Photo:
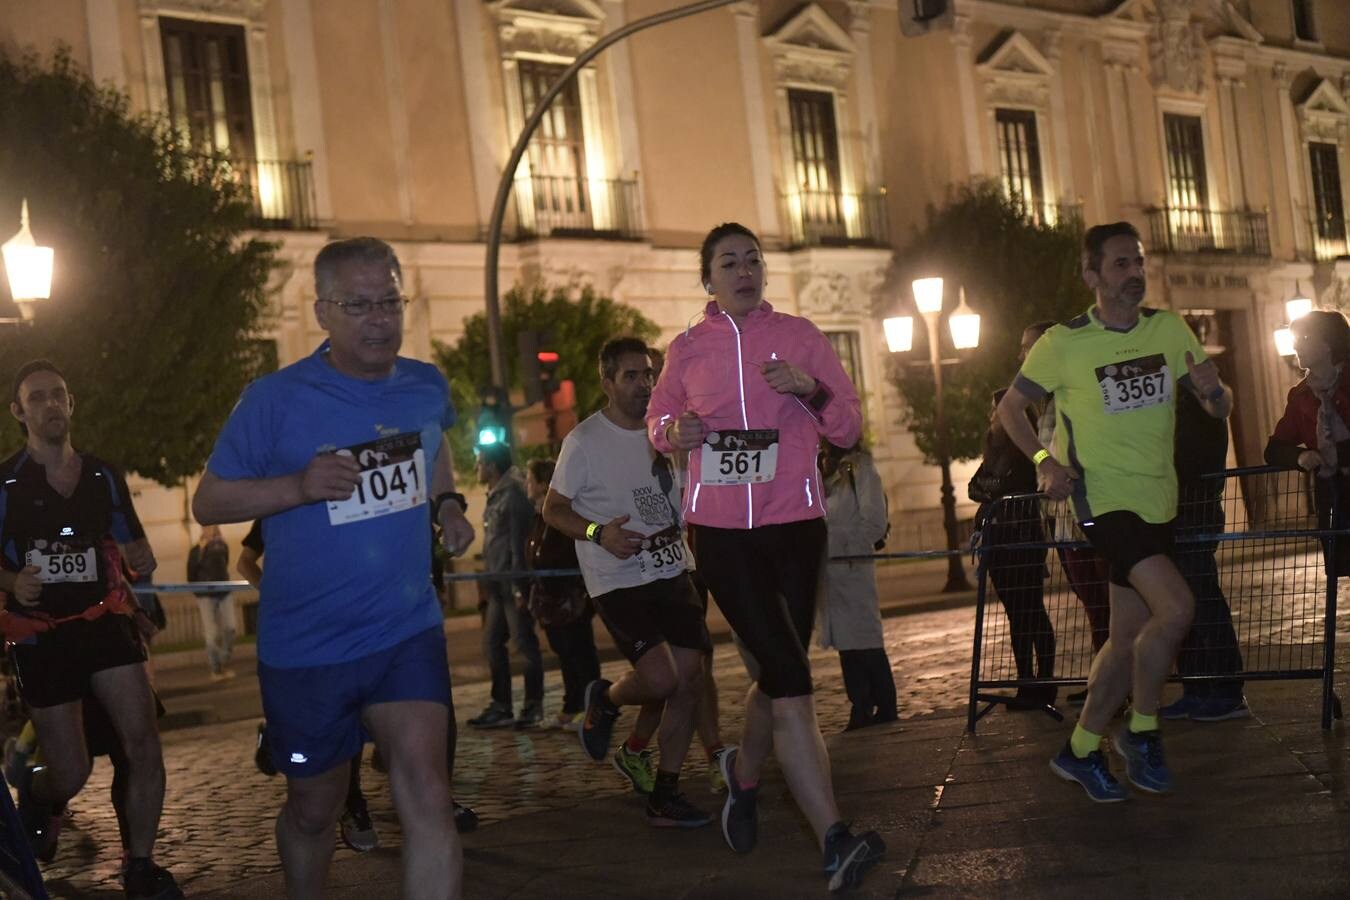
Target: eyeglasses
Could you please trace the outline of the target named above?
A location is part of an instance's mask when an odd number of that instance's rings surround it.
[[[374,300],[363,298],[355,298],[348,300],[339,300],[323,298],[321,302],[326,302],[338,307],[348,316],[357,317],[363,317],[375,311],[391,315],[401,314],[404,309],[410,302],[409,297],[396,295]]]

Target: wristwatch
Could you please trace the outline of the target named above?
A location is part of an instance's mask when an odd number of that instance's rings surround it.
[[[439,521],[439,514],[442,504],[448,500],[452,500],[458,504],[462,513],[466,513],[468,508],[467,501],[463,494],[456,492],[443,492],[435,497],[433,501],[433,521]]]

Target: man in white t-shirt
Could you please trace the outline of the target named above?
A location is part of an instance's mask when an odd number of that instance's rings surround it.
[[[587,686],[585,720],[579,733],[583,748],[593,760],[606,758],[619,708],[664,701],[666,705],[659,731],[660,763],[647,805],[648,822],[659,827],[697,827],[708,824],[712,817],[688,803],[678,791],[678,777],[691,741],[702,678],[702,653],[710,646],[703,608],[689,578],[690,555],[684,543],[679,511],[680,499],[668,458],[654,450],[645,433],[645,416],[653,384],[653,369],[646,345],[633,337],[609,341],[600,352],[600,374],[608,405],[583,422],[565,438],[542,513],[546,523],[577,541],[577,555],[588,593],[621,652],[632,662],[634,669],[613,683],[600,679]]]

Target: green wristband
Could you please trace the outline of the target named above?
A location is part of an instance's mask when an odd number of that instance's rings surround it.
[[[1043,448],[1035,453],[1032,457],[1033,465],[1037,467],[1046,459],[1050,457],[1049,451]]]

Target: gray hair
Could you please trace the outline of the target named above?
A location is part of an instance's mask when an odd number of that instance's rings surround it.
[[[387,265],[401,284],[402,280],[401,266],[393,248],[385,241],[372,237],[358,237],[329,243],[322,248],[314,260],[315,295],[322,300],[330,298],[335,286],[337,268],[343,263],[356,262]]]

